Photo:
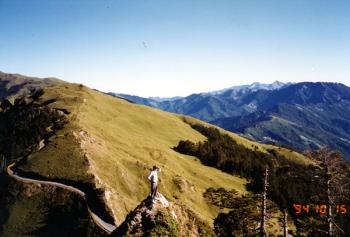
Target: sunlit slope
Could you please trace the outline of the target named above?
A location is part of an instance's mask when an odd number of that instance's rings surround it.
[[[181,140],[188,139],[195,142],[206,138],[194,130],[179,117],[156,109],[130,103],[124,100],[115,98],[98,92],[86,89],[84,96],[85,101],[81,107],[78,115],[77,122],[84,132],[85,141],[84,146],[91,163],[91,171],[96,174],[102,187],[106,187],[108,202],[111,206],[118,222],[122,222],[126,214],[148,195],[149,189],[147,178],[150,167],[155,164],[162,168],[159,191],[171,200],[178,199],[192,209],[209,222],[218,214],[218,209],[207,204],[201,195],[207,187],[223,187],[227,189],[235,189],[243,193],[245,180],[224,173],[216,169],[204,166],[195,158],[179,154],[172,149]]]
[[[107,204],[112,210],[118,224],[122,222],[127,214],[132,210],[148,195],[149,187],[147,176],[152,166],[156,165],[161,167],[159,191],[170,200],[182,202],[210,223],[221,210],[216,207],[212,206],[203,200],[203,192],[210,187],[223,187],[228,190],[235,189],[241,193],[245,191],[245,180],[222,172],[216,169],[202,165],[198,159],[175,152],[172,148],[177,145],[180,140],[190,140],[196,142],[206,138],[190,127],[189,123],[204,123],[198,120],[131,103],[79,85],[66,83],[46,88],[41,101],[55,100],[47,106],[64,109],[71,113],[66,116],[69,123],[52,138],[46,147],[31,156],[23,169],[37,173],[47,177],[61,178],[86,182],[96,182],[98,186],[105,189],[105,197]],[[299,154],[275,147],[259,144],[242,138],[234,134],[228,133],[238,142],[248,147],[266,152],[271,148],[284,153],[291,159],[306,162],[304,158]]]

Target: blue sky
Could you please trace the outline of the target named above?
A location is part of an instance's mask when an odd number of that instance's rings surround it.
[[[67,0],[0,0],[0,71],[43,77],[54,76],[70,82],[79,82],[100,90],[126,93],[144,96],[165,96],[186,95],[196,92],[204,92],[257,81],[267,83],[277,80],[286,82],[313,81],[325,81],[340,82],[350,86],[350,1],[298,0],[274,0],[172,0]]]

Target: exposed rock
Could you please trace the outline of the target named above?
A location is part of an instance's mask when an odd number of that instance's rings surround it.
[[[143,236],[144,228],[149,228],[154,224],[154,220],[157,213],[159,209],[163,209],[169,207],[170,203],[168,201],[163,195],[158,192],[154,200],[148,197],[143,201],[141,203],[138,207],[127,216],[123,224],[120,226],[119,231],[122,230],[123,232],[132,234],[134,236]]]
[[[169,207],[170,203],[169,202],[162,194],[158,192],[156,197],[153,203],[153,206],[158,206],[158,208],[167,207]]]
[[[205,237],[216,236],[208,224],[202,221],[197,215],[182,204],[169,202],[162,194],[158,193],[153,201],[149,196],[144,200],[132,211],[128,214],[125,220],[117,229],[113,234],[113,236],[132,236],[136,237],[147,236],[166,236],[197,237],[201,236]]]
[[[183,177],[178,175],[173,178],[174,185],[175,184],[181,193],[183,193],[187,191],[195,192],[196,190],[196,189],[193,184],[192,184]]]
[[[45,148],[45,142],[46,141],[42,140],[39,142],[38,149],[39,150],[41,150],[44,146]]]

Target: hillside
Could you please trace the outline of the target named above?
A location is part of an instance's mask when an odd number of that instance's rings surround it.
[[[29,77],[18,74],[10,74],[4,73],[0,71],[0,101],[7,97],[18,96],[27,94],[34,91],[39,88],[56,84],[62,83],[64,82],[60,80],[55,78],[44,78],[44,79],[33,77]]]
[[[173,149],[183,140],[189,140],[195,143],[206,140],[205,136],[191,127],[192,123],[213,126],[193,118],[174,114],[132,103],[88,88],[82,85],[61,82],[49,84],[39,84],[32,94],[22,97],[21,93],[12,93],[11,97],[17,97],[12,104],[2,104],[3,110],[0,114],[1,125],[0,144],[7,164],[17,160],[15,172],[19,175],[26,176],[36,180],[45,180],[75,186],[86,193],[88,207],[109,223],[118,225],[124,222],[127,215],[147,197],[149,190],[147,178],[150,167],[154,164],[162,168],[159,191],[170,201],[176,203],[200,218],[199,222],[212,227],[214,219],[222,212],[221,208],[207,201],[203,194],[210,188],[223,188],[227,190],[234,190],[240,195],[247,193],[244,179],[202,164],[198,158],[179,153]],[[43,185],[18,183],[2,173],[0,179],[3,196],[0,201],[2,212],[0,222],[0,232],[5,236],[20,236],[24,235],[35,236],[55,233],[59,236],[69,236],[68,231],[75,231],[73,236],[104,236],[104,232],[97,227],[88,212],[85,202],[77,195],[61,188]],[[293,162],[303,165],[311,163],[305,157],[287,149],[256,143],[220,129],[221,132],[227,134],[239,144],[251,150],[270,154],[272,150]],[[19,220],[25,216],[26,225],[19,225]],[[72,225],[81,226],[74,229]],[[70,218],[59,218],[66,215]]]
[[[196,211],[203,217],[208,220],[215,215],[216,210],[206,205],[201,196],[201,190],[211,186],[223,186],[230,189],[234,188],[243,191],[245,181],[203,166],[193,158],[182,156],[171,149],[183,138],[197,141],[205,138],[176,116],[143,106],[132,104],[126,101],[118,99],[84,88],[86,102],[82,104],[77,120],[81,130],[85,132],[83,138],[92,141],[84,143],[84,148],[90,159],[90,168],[97,177],[97,180],[107,189],[108,201],[118,222],[122,221],[128,212],[147,196],[149,187],[146,178],[150,167],[154,164],[162,167],[161,184],[160,188],[165,196],[177,198]],[[179,190],[179,182],[185,184],[185,190]]]
[[[201,193],[208,187],[223,187],[229,189],[236,189],[241,193],[245,192],[245,180],[202,165],[194,158],[179,154],[172,149],[182,139],[190,139],[196,142],[205,138],[194,130],[179,117],[162,111],[130,103],[124,100],[115,98],[79,85],[64,83],[58,83],[48,86],[41,84],[40,87],[44,88],[42,95],[35,99],[29,98],[23,101],[34,100],[27,105],[19,99],[14,106],[7,105],[2,114],[7,124],[8,130],[2,130],[1,143],[6,150],[5,156],[8,163],[25,156],[27,161],[18,166],[18,171],[24,172],[33,176],[51,180],[70,181],[83,186],[89,184],[96,186],[97,190],[102,190],[103,198],[117,225],[121,223],[129,212],[142,200],[147,196],[149,187],[146,179],[150,167],[155,164],[162,168],[160,191],[170,199],[175,199],[183,203],[201,216],[206,222],[212,223],[213,218],[219,213],[219,208],[206,203]],[[19,195],[9,194],[14,201],[8,203],[4,200],[8,214],[4,216],[2,228],[5,230],[4,235],[18,225],[17,220],[19,213],[11,211],[26,200],[19,196],[27,188],[14,187],[15,183],[6,181],[7,190],[18,188]],[[24,107],[29,109],[27,113],[23,112],[23,116],[29,116],[37,110],[45,117],[36,117],[43,121],[29,127],[33,121],[24,117],[13,119],[19,111],[23,111]],[[30,221],[34,225],[38,222],[45,226],[45,213],[35,213]],[[64,126],[50,125],[56,116],[50,119],[51,112],[64,117]],[[11,128],[24,135],[8,138]],[[10,145],[14,143],[21,147],[16,154]],[[39,193],[38,200],[34,200],[36,206],[43,201]],[[23,128],[18,121],[22,120],[29,124]],[[21,211],[31,213],[30,205]],[[44,132],[51,129],[55,132]],[[20,227],[17,232],[21,233]],[[39,230],[34,228],[34,232]]]

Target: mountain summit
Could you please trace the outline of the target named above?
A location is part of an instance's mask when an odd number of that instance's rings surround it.
[[[292,83],[285,83],[278,81],[276,81],[270,84],[266,84],[258,82],[255,82],[251,84],[246,85],[234,86],[220,90],[206,93],[201,93],[203,94],[218,95],[224,93],[228,91],[233,91],[237,92],[242,91],[249,91],[253,92],[259,90],[274,90],[279,89],[286,86],[290,85]]]

